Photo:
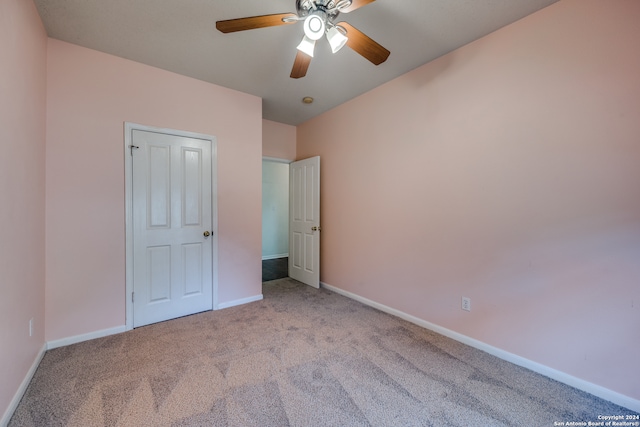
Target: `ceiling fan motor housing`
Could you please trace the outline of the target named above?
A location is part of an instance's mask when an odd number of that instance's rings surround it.
[[[296,0],[296,5],[297,13],[300,18],[303,18],[316,12],[320,12],[324,13],[325,19],[332,22],[340,13],[335,7],[338,2],[334,0]]]

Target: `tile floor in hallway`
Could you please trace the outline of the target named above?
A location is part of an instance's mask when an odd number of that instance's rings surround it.
[[[267,260],[262,260],[262,281],[264,282],[288,277],[288,256],[283,258],[279,258]]]

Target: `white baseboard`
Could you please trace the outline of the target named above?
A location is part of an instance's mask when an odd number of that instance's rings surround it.
[[[321,282],[322,287],[334,292],[410,322],[485,352],[516,365],[523,367],[560,382],[618,405],[640,413],[640,401],[630,397],[589,382],[506,351],[440,326],[368,299],[325,283]]]
[[[274,259],[285,258],[289,256],[288,252],[284,254],[270,255],[262,256],[262,260],[270,260]]]
[[[5,412],[0,420],[0,427],[6,427],[8,424],[22,398],[42,359],[47,349],[47,344],[44,342],[26,375],[19,387]]]
[[[60,339],[47,342],[47,349],[52,349],[77,343],[116,334],[122,333],[126,331],[126,326],[122,325],[117,327],[105,329],[88,333]]]
[[[254,296],[236,300],[222,303],[218,304],[217,310],[228,308],[245,304],[253,302],[262,300],[264,295],[260,294]]]

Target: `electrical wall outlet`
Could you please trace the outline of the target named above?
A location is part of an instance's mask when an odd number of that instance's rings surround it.
[[[32,337],[33,335],[33,326],[34,320],[32,317],[29,321],[29,336]]]
[[[470,298],[466,297],[462,297],[462,304],[461,306],[462,310],[469,311],[471,311],[471,302]]]

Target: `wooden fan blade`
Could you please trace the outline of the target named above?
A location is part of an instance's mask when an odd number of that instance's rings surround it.
[[[291,24],[298,21],[283,21],[283,19],[288,17],[297,18],[297,15],[293,13],[283,13],[279,14],[265,15],[226,20],[216,22],[216,28],[223,33],[228,33],[247,30],[276,26]]]
[[[347,33],[348,40],[346,44],[352,49],[374,64],[378,65],[385,62],[390,54],[391,52],[346,22],[341,22],[335,25],[337,25],[345,29]]]
[[[351,5],[348,7],[341,9],[340,10],[341,13],[348,13],[361,7],[373,2],[374,0],[353,0]]]
[[[309,65],[311,61],[312,57],[298,50],[290,76],[290,77],[295,79],[303,77],[306,75]]]

